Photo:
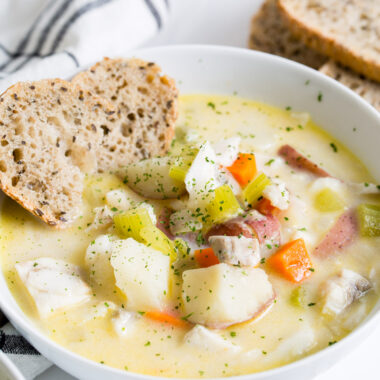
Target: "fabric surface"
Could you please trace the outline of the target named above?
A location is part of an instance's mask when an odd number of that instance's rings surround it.
[[[0,0],[0,93],[14,83],[21,80],[32,80],[53,77],[64,77],[73,72],[77,67],[89,65],[106,56],[118,56],[133,48],[138,46],[152,36],[163,26],[168,16],[168,0],[35,0],[31,1],[19,0]]]
[[[106,56],[117,57],[140,45],[159,31],[167,20],[169,12],[169,0],[35,0],[31,1],[19,0],[0,0],[0,93],[18,81],[33,80],[58,77],[66,78],[78,68],[90,65]],[[47,369],[52,364],[37,352],[25,339],[20,336],[10,323],[6,323],[0,330],[0,348],[16,365],[27,379],[32,379]],[[4,324],[3,318],[0,311],[0,326]]]

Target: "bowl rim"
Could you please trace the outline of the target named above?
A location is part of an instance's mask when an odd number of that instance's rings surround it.
[[[126,53],[123,57],[135,57],[141,54],[158,54],[172,51],[181,52],[181,50],[197,52],[199,54],[223,54],[239,56],[243,59],[252,59],[256,56],[263,60],[276,61],[283,65],[293,66],[296,70],[306,72],[312,79],[328,83],[356,100],[365,111],[369,113],[380,122],[380,113],[356,93],[337,81],[311,68],[297,62],[281,57],[266,53],[245,48],[217,45],[195,44],[178,44],[135,49]],[[40,344],[60,355],[64,356],[67,360],[71,360],[96,369],[117,375],[132,376],[141,380],[174,379],[178,378],[148,375],[119,369],[89,359],[74,352],[55,342],[42,332],[39,327],[34,324],[33,319],[26,315],[20,307],[9,289],[3,272],[1,270],[0,281],[3,281],[15,305],[4,301],[4,297],[0,297],[0,307],[9,320],[15,323],[15,328],[19,326],[21,330],[26,332],[26,339],[32,338],[38,340]],[[339,351],[361,335],[364,335],[380,321],[380,309],[375,312],[373,308],[359,326],[335,344],[324,348],[302,358],[272,369],[240,375],[231,376],[227,377],[232,380],[252,380],[268,378],[290,370],[305,366],[313,362],[320,360],[333,352]],[[87,65],[76,69],[74,74],[91,66]],[[221,380],[225,377],[213,377],[208,379]],[[47,355],[47,359],[55,355]],[[351,351],[358,345],[353,345]]]

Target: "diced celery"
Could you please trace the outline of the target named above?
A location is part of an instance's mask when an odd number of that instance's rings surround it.
[[[180,182],[184,182],[186,175],[187,172],[189,168],[189,166],[185,165],[179,166],[175,165],[170,167],[169,174],[170,178],[171,178]]]
[[[139,233],[140,237],[140,241],[147,246],[159,251],[166,255],[170,256],[172,263],[177,258],[177,254],[174,242],[169,239],[162,231],[155,226],[151,224],[146,226],[141,229]]]
[[[344,201],[340,198],[338,193],[334,191],[329,188],[324,188],[318,192],[315,196],[314,201],[314,206],[318,211],[323,212],[332,212],[339,211],[343,209],[345,205]]]
[[[358,215],[359,219],[360,231],[361,235],[365,237],[376,237],[380,236],[380,205],[372,204],[361,204],[358,208]]]
[[[174,244],[178,255],[184,258],[189,255],[190,251],[190,247],[188,245],[184,240],[180,238],[177,238],[174,240]]]
[[[240,209],[240,205],[232,191],[229,185],[225,184],[215,189],[214,195],[213,199],[207,207],[207,210],[210,218],[209,223],[215,224],[223,221],[236,214]]]
[[[253,206],[257,203],[263,192],[266,187],[271,184],[271,183],[270,179],[263,173],[261,173],[248,183],[243,192],[245,202],[251,206]]]
[[[174,158],[175,163],[170,167],[169,176],[173,179],[182,182],[185,180],[186,174],[192,163],[199,150],[199,149],[191,145],[186,145],[181,148],[180,156]]]
[[[291,292],[290,298],[289,300],[292,305],[296,307],[305,307],[306,303],[305,302],[306,291],[304,287],[302,286],[300,286],[296,288]]]
[[[140,232],[144,228],[148,226],[154,226],[147,210],[141,207],[141,208],[132,209],[120,214],[115,215],[113,218],[117,233],[124,238],[131,237],[140,242],[141,242]]]

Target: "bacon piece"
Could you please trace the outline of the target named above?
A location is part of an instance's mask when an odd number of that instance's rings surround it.
[[[358,227],[357,218],[354,210],[349,210],[341,215],[322,241],[314,250],[314,254],[320,257],[327,257],[343,249],[348,246],[354,241],[358,234]]]
[[[289,145],[284,145],[279,149],[278,154],[283,157],[288,165],[296,169],[297,169],[309,172],[319,177],[331,177],[325,170],[321,168],[316,164],[301,154],[299,152]]]
[[[268,244],[275,247],[279,246],[281,242],[281,225],[279,221],[276,216],[272,215],[263,215],[257,212],[254,215],[251,211],[251,215],[248,215],[245,220],[245,223],[252,228],[259,241],[260,245]]]
[[[156,226],[170,239],[174,239],[174,235],[171,233],[170,228],[170,216],[173,212],[172,210],[166,207],[164,207],[158,216]]]
[[[234,218],[222,224],[215,225],[209,230],[205,237],[207,241],[210,236],[243,236],[247,238],[253,238],[255,237],[251,228],[245,223],[243,218]]]

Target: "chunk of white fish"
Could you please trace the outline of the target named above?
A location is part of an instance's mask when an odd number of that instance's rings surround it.
[[[33,298],[41,318],[47,318],[55,312],[87,301],[90,297],[90,287],[83,281],[81,271],[79,267],[63,260],[46,257],[42,257],[35,260],[31,260],[21,263],[16,264],[15,267],[20,278]]]
[[[240,346],[235,345],[222,337],[218,334],[205,327],[200,325],[195,325],[184,337],[184,341],[185,343],[210,352],[221,352],[236,353],[241,350]]]
[[[371,289],[372,285],[366,278],[355,272],[344,268],[339,275],[335,276],[327,281],[323,289],[324,303],[322,311],[324,314],[333,315],[339,314],[345,310],[352,303],[363,296]]]
[[[111,320],[112,325],[117,335],[121,337],[124,337],[128,335],[133,331],[136,326],[136,324],[142,317],[138,313],[119,309],[115,313]]]
[[[196,216],[196,212],[189,209],[184,209],[175,212],[170,215],[170,219],[169,228],[172,234],[175,235],[183,234],[185,233],[198,231],[202,229],[203,225]]]
[[[272,360],[276,361],[289,360],[289,356],[294,357],[299,356],[304,354],[308,351],[314,346],[315,342],[315,333],[312,327],[305,321],[304,324],[299,330],[283,340],[277,347],[273,352],[268,355],[267,360]]]
[[[253,267],[257,265],[260,261],[260,248],[258,240],[254,238],[247,238],[243,236],[210,236],[209,242],[220,262],[235,265]]]
[[[99,286],[104,287],[110,284],[114,284],[115,282],[114,272],[112,267],[110,261],[112,250],[112,240],[110,235],[100,235],[94,240],[90,243],[86,251],[85,258],[85,262],[87,267],[89,271],[91,283]]]
[[[240,137],[232,137],[230,138],[221,140],[217,142],[212,145],[216,155],[216,162],[221,165],[226,167],[231,166],[238,156],[240,143],[241,140]]]
[[[192,163],[186,175],[185,180],[186,189],[189,194],[189,204],[190,208],[194,208],[201,207],[209,202],[213,196],[213,192],[220,184],[217,178],[217,174],[216,155],[210,143],[206,141],[200,148],[198,153]]]
[[[277,183],[273,182],[273,183],[269,185],[265,188],[263,192],[263,196],[269,200],[270,200],[271,204],[281,210],[285,210],[289,208],[290,201],[289,198],[289,193],[284,183],[283,182],[279,182]]]

